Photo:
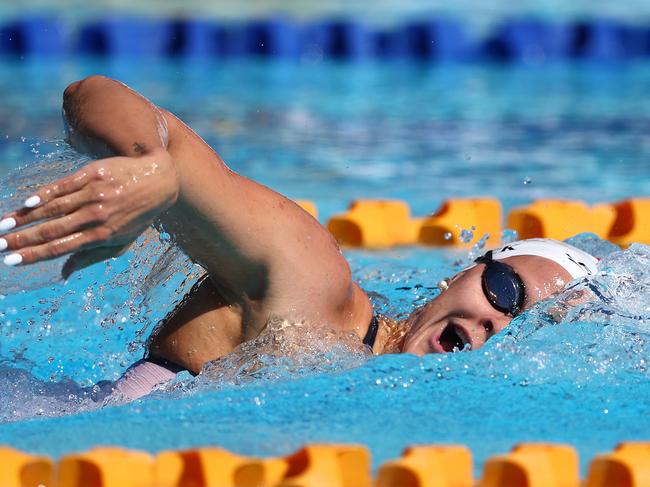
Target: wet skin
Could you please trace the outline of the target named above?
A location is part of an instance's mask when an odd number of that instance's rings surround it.
[[[482,289],[481,278],[485,265],[480,264],[456,275],[449,284],[449,288],[436,298],[414,312],[403,323],[410,328],[401,351],[418,355],[430,353],[445,353],[463,348],[467,346],[473,350],[480,348],[491,337],[498,333],[510,323],[513,318],[497,310],[489,303]],[[524,281],[526,296],[523,309],[528,309],[536,303],[560,291],[572,279],[567,271],[553,261],[541,257],[531,256],[518,256],[500,260],[512,267]]]
[[[64,93],[64,112],[70,128],[70,141],[74,147],[100,157],[75,173],[38,189],[25,203],[24,207],[0,216],[0,249],[6,265],[25,265],[67,255],[63,276],[122,253],[153,223],[162,226],[184,253],[205,270],[207,276],[162,325],[150,342],[149,354],[198,373],[205,363],[229,353],[236,346],[259,335],[271,318],[302,322],[357,334],[362,340],[372,319],[372,306],[365,292],[352,280],[351,270],[332,235],[303,209],[280,194],[230,170],[218,154],[176,116],[151,103],[122,84],[97,75],[71,84]],[[474,350],[509,323],[510,318],[490,306],[481,289],[482,264],[455,276],[448,290],[400,323],[409,331],[404,342],[388,348],[388,319],[383,319],[373,350],[377,354],[398,351],[417,354],[448,352],[468,344]],[[513,257],[505,260],[521,275],[528,293],[527,307],[559,290],[570,277],[556,263],[539,257]]]

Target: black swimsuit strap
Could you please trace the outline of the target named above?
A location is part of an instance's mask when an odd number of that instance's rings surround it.
[[[373,314],[373,316],[366,334],[363,340],[364,344],[372,348],[376,339],[377,334],[379,326],[379,322],[377,316]]]

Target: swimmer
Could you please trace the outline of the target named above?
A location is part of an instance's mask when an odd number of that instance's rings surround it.
[[[133,365],[115,385],[116,392],[128,399],[140,398],[184,369],[198,375],[205,363],[224,356],[240,344],[258,336],[271,320],[297,321],[356,334],[375,354],[404,352],[419,355],[479,348],[491,337],[500,332],[517,315],[560,290],[572,279],[595,272],[597,259],[565,243],[544,239],[519,241],[488,252],[468,268],[441,283],[442,293],[400,322],[374,315],[368,295],[353,281],[349,267],[332,235],[303,209],[280,194],[230,170],[215,151],[173,114],[156,106],[121,83],[98,75],[68,85],[64,93],[63,108],[71,145],[98,158],[73,174],[43,187],[25,201],[24,207],[0,217],[0,247],[5,265],[25,265],[69,254],[63,269],[64,278],[82,268],[121,254],[153,223],[164,229],[190,258],[205,269],[206,275],[161,325],[150,341],[146,358]]]

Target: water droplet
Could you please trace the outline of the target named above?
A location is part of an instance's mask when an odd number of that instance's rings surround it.
[[[444,235],[444,239],[447,240],[451,240],[453,236],[451,232],[446,232]]]
[[[460,238],[461,242],[466,243],[468,243],[473,239],[474,235],[473,230],[469,229],[462,229],[460,233]]]
[[[490,233],[486,233],[480,238],[474,246],[474,250],[477,252],[481,252],[483,250],[487,243],[490,237]]]
[[[532,183],[532,179],[530,177],[526,176],[523,181],[524,186],[525,185],[528,185]]]
[[[504,229],[502,232],[501,236],[501,240],[503,244],[507,244],[517,240],[518,238],[518,233],[516,230],[508,229]]]

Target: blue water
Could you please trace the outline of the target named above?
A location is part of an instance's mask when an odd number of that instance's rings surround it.
[[[263,353],[256,358],[246,347],[196,380],[184,374],[174,386],[132,404],[102,406],[91,399],[93,383],[116,378],[141,355],[148,333],[201,274],[163,239],[152,233],[125,256],[82,272],[64,284],[58,277],[61,261],[19,270],[0,269],[0,442],[55,456],[101,443],[122,445],[151,451],[214,443],[244,454],[282,455],[308,441],[362,442],[371,447],[376,465],[415,443],[464,443],[471,447],[479,466],[487,456],[508,450],[515,442],[535,440],[568,442],[577,447],[583,461],[625,439],[647,439],[649,416],[650,248],[638,245],[622,253],[585,237],[577,242],[605,256],[602,274],[522,316],[481,351],[420,358],[405,355],[370,358],[345,340],[338,346],[327,336],[295,345],[296,355],[283,359],[264,337],[256,344]],[[538,197],[569,197],[594,202],[648,194],[650,67],[631,64],[610,71],[587,66],[553,66],[540,71],[488,66],[426,68],[399,64],[352,66],[323,64],[299,66],[255,62],[205,66],[164,63],[151,65],[63,64],[0,64],[0,83],[5,97],[0,107],[0,212],[12,207],[38,184],[66,173],[88,160],[70,150],[61,139],[60,94],[67,82],[95,71],[117,76],[187,121],[238,171],[293,197],[315,200],[323,221],[356,197],[404,198],[419,216],[433,211],[445,197],[486,195],[499,197],[508,209]],[[466,253],[407,247],[385,252],[347,251],[356,280],[371,293],[377,310],[401,317],[436,294],[435,283],[454,272]],[[593,299],[573,309],[564,304],[580,291]]]
[[[129,8],[120,3],[108,4],[75,0],[60,1],[54,0],[45,4],[38,0],[27,0],[21,3],[7,2],[0,5],[0,17],[10,19],[31,14],[53,14],[63,20],[70,31],[79,19],[91,19],[102,18],[111,13],[133,13],[156,17],[181,16],[224,19],[249,19],[276,15],[280,13],[296,19],[320,19],[325,17],[361,19],[377,25],[392,25],[400,21],[420,18],[433,15],[458,17],[471,26],[473,31],[485,30],[508,18],[519,16],[535,16],[557,20],[572,20],[586,18],[612,18],[634,23],[645,22],[650,16],[650,8],[645,0],[627,0],[623,2],[602,2],[597,5],[588,0],[576,0],[569,2],[558,0],[523,0],[515,4],[505,0],[459,0],[452,2],[441,0],[375,0],[370,9],[367,1],[321,2],[314,0],[304,0],[298,3],[279,0],[244,3],[233,0],[222,0],[218,2],[206,2],[199,0],[187,0],[182,3],[147,0],[138,3],[137,7]]]

